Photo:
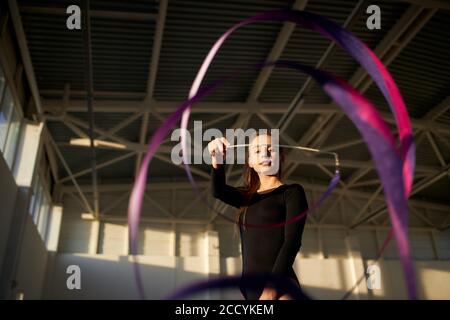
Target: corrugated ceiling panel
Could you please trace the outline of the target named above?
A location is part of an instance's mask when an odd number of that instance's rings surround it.
[[[398,85],[407,105],[410,116],[417,118],[422,117],[431,108],[435,106],[446,98],[449,94],[450,72],[450,61],[448,57],[450,53],[450,45],[448,40],[450,36],[450,26],[448,22],[450,18],[450,13],[445,11],[438,11],[424,27],[402,51],[389,67],[389,69]],[[383,110],[389,110],[383,98],[375,86],[371,86],[366,95],[379,106]]]
[[[132,21],[121,18],[102,18],[93,16],[91,20],[92,26],[92,47],[94,90],[109,91],[145,92],[154,36],[155,20]],[[38,6],[32,1],[22,1],[20,7],[25,31],[40,90],[63,89],[65,83],[71,83],[71,90],[83,90],[85,81],[84,70],[84,56],[82,31],[76,30],[66,30],[66,13],[36,13],[32,10],[39,10],[43,8],[60,9],[65,9],[67,4],[51,1],[40,2]],[[142,12],[155,13],[155,6],[150,1],[146,6],[141,2],[128,2],[122,5],[114,4],[107,6],[105,1],[92,1],[91,10],[102,10],[106,8],[110,11],[124,10],[128,12]]]
[[[330,41],[317,33],[304,28],[296,28],[291,36],[287,45],[280,59],[297,61],[308,65],[315,66],[329,45]],[[294,98],[296,93],[300,90],[306,78],[303,74],[283,68],[275,68],[260,98],[261,101],[268,102],[289,102]],[[309,1],[306,10],[323,15],[342,25],[356,3],[345,1],[331,1],[316,0]],[[324,95],[322,95],[308,100],[309,103],[322,103],[330,100]]]
[[[169,2],[168,11],[155,92],[156,100],[183,100],[187,97],[189,88],[200,65],[215,40],[230,27],[242,19],[262,11],[289,6],[292,1],[266,1],[262,2],[222,1],[205,2],[173,0]],[[207,84],[228,74],[234,70],[238,72],[239,77],[227,82],[212,94],[203,100],[208,101],[245,101],[259,72],[253,69],[245,70],[243,67],[264,61],[269,53],[281,27],[280,23],[261,23],[247,26],[236,32],[224,45],[213,62],[209,71],[203,83]]]

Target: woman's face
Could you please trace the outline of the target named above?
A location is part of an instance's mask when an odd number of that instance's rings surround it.
[[[259,135],[254,137],[250,143],[249,150],[249,166],[255,170],[258,174],[269,175],[277,175],[279,168],[279,150],[277,146],[272,146],[272,139],[270,135]]]

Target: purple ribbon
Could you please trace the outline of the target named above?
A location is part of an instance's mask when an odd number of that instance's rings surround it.
[[[130,247],[132,255],[137,254],[137,234],[142,201],[149,164],[161,142],[175,123],[181,118],[181,140],[186,171],[194,189],[199,191],[187,163],[186,140],[185,134],[192,105],[219,85],[224,79],[204,88],[200,89],[200,85],[212,60],[228,36],[242,26],[260,21],[290,21],[319,32],[338,44],[358,61],[371,76],[387,100],[394,114],[400,138],[400,150],[396,148],[395,140],[388,127],[372,104],[343,80],[316,69],[291,62],[279,61],[275,64],[300,70],[312,76],[323,88],[326,93],[339,105],[360,131],[371,153],[385,193],[389,212],[405,276],[409,298],[416,298],[415,278],[410,255],[407,233],[407,222],[408,218],[407,199],[411,191],[415,162],[415,147],[413,142],[411,126],[406,108],[397,86],[388,71],[372,51],[366,45],[350,32],[322,17],[305,11],[281,10],[262,13],[241,22],[231,28],[218,39],[206,57],[194,81],[189,95],[190,99],[182,104],[160,127],[151,138],[147,153],[144,159],[130,198],[129,209]],[[293,219],[301,219],[307,213],[301,213]],[[330,183],[329,188],[337,183],[338,177]],[[143,296],[142,284],[138,284],[141,296]],[[321,200],[329,195],[328,189]],[[139,268],[135,267],[135,273],[139,273]],[[137,283],[141,281],[136,274]],[[293,221],[286,221],[283,225]]]

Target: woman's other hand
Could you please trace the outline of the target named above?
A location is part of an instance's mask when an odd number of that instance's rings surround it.
[[[289,294],[285,294],[281,296],[278,300],[293,300],[291,296]]]
[[[266,287],[263,291],[259,299],[260,300],[276,300],[277,298],[277,292],[275,289],[268,287]]]

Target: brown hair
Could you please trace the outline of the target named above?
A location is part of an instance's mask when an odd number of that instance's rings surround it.
[[[248,207],[250,203],[252,196],[256,193],[260,186],[260,180],[257,172],[249,165],[247,155],[246,160],[244,167],[243,175],[244,185],[241,189],[244,194],[246,205],[242,206],[238,211],[236,215],[234,233],[235,238],[241,223],[245,223],[245,219]],[[282,176],[282,164],[284,161],[284,152],[280,147],[279,151],[280,155],[279,160],[279,169],[277,173],[277,177],[281,180]],[[270,132],[266,134],[270,137]]]

